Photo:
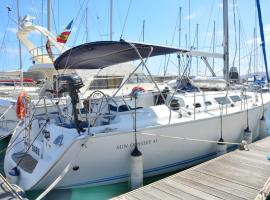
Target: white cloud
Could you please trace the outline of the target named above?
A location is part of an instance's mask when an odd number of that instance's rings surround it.
[[[265,42],[266,44],[270,44],[270,24],[266,24],[265,23],[264,28]],[[247,40],[247,44],[252,45],[254,42],[255,39],[257,42],[257,45],[261,45],[261,40],[260,36],[258,36],[255,38],[254,37]]]
[[[223,9],[223,3],[219,3],[218,6],[219,8]]]
[[[26,9],[31,12],[36,13],[41,13],[41,12],[38,8],[29,6],[27,6]]]
[[[234,4],[236,8],[240,6],[239,5],[238,3],[232,4],[234,3],[230,3],[229,5],[230,9],[233,9]],[[223,9],[223,3],[218,3],[217,7],[221,9]]]
[[[229,4],[230,9],[234,9],[233,8],[235,4],[235,8],[238,8],[239,6],[239,4],[237,3],[233,4],[232,2],[231,4]],[[223,8],[223,5],[222,6]]]
[[[72,32],[77,32],[78,28],[76,27],[72,27]]]
[[[217,35],[223,35],[223,30],[218,30],[217,33]]]
[[[8,32],[16,34],[18,32],[18,28],[12,27],[11,27],[7,28],[7,30]],[[39,34],[40,34],[40,32],[36,30],[35,30],[30,33],[32,34],[36,34],[34,35]]]
[[[264,27],[265,38],[265,42],[268,44],[270,44],[270,24],[266,24]]]
[[[212,37],[213,33],[214,32],[204,32],[199,34],[202,36],[211,37]]]
[[[8,30],[6,31],[13,33],[17,33],[18,29],[19,28],[10,27],[6,29]]]
[[[18,57],[19,53],[19,49],[17,47],[13,48],[15,47],[11,48],[13,47],[10,47],[6,48],[2,51],[5,53],[9,56],[12,57]],[[23,48],[22,49],[22,54],[26,54],[27,52],[27,50]]]
[[[194,12],[189,15],[185,17],[185,20],[191,20],[196,18],[199,14],[198,12]]]
[[[257,40],[257,45],[260,45],[261,42],[259,37],[253,38],[255,37],[248,39],[247,42],[248,45],[253,45],[254,41]]]

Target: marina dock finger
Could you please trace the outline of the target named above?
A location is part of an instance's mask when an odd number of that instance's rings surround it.
[[[261,200],[266,199],[270,189],[270,161],[268,160],[270,155],[270,136],[264,139],[251,144],[248,146],[249,150],[236,150],[234,151],[204,163],[183,171],[171,176],[120,196],[113,198],[113,200],[136,199],[169,199],[216,200],[220,199],[233,200]]]

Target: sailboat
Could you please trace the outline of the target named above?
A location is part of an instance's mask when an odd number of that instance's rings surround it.
[[[109,96],[98,90],[94,91],[86,98],[79,98],[79,91],[84,85],[82,80],[79,76],[72,74],[64,74],[57,78],[59,84],[58,92],[69,94],[69,102],[63,110],[58,113],[51,113],[43,115],[28,115],[23,123],[21,123],[11,139],[5,158],[4,167],[7,178],[13,183],[17,184],[25,190],[45,189],[54,185],[58,188],[68,188],[111,184],[128,180],[130,173],[130,155],[135,148],[139,149],[143,157],[143,169],[144,177],[148,177],[185,168],[203,161],[217,155],[217,145],[223,145],[225,140],[230,146],[241,143],[244,132],[250,130],[251,140],[259,139],[259,121],[270,104],[270,93],[256,93],[236,90],[214,91],[206,92],[202,91],[181,93],[169,90],[148,91],[136,86],[129,95],[119,96],[115,94]],[[139,60],[138,68],[142,65],[147,69],[146,60],[151,57],[174,53],[181,54],[199,55],[201,52],[152,44],[124,41],[104,41],[87,43],[70,49],[58,57],[54,63],[55,69],[59,70],[67,67],[71,69],[101,69],[112,65]],[[228,47],[225,47],[224,55],[225,67],[228,67]],[[223,9],[227,12],[227,1],[224,0]],[[124,87],[122,83],[119,88]],[[228,33],[225,29],[226,37]],[[130,75],[134,74],[134,70]],[[228,78],[228,74],[224,77]]]

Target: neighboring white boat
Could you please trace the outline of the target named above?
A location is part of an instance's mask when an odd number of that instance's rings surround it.
[[[36,85],[33,79],[24,77],[21,85],[20,74],[21,76],[21,71],[3,71],[1,72],[0,73],[0,97],[3,98],[16,98],[18,95],[22,90],[23,89],[30,95],[34,97],[37,96],[38,92],[40,88],[36,86]]]
[[[191,83],[196,87],[203,89],[209,89],[209,90],[213,89],[220,90],[226,90],[228,84],[224,79],[216,77],[205,77],[197,76],[191,79]]]
[[[0,86],[0,94],[1,98],[0,105],[0,114],[4,114],[0,119],[0,129],[5,131],[0,131],[0,137],[4,137],[12,133],[12,131],[16,126],[19,120],[16,116],[16,105],[17,99],[19,95],[23,90],[35,101],[32,101],[31,106],[36,106],[36,113],[44,113],[44,102],[46,101],[47,103],[46,107],[47,111],[55,111],[54,103],[58,100],[39,100],[44,96],[49,95],[46,92],[47,89],[52,89],[53,81],[53,75],[57,74],[53,66],[53,62],[46,51],[44,46],[40,47],[36,47],[34,43],[27,37],[32,33],[36,31],[40,33],[44,38],[46,40],[48,40],[54,45],[55,53],[60,54],[68,49],[62,44],[57,43],[56,36],[49,32],[46,28],[39,26],[34,25],[29,17],[25,17],[21,23],[21,27],[17,33],[18,38],[30,53],[34,65],[30,67],[29,72],[37,72],[42,73],[46,80],[44,85],[34,86],[36,85],[28,86],[19,84],[15,84],[12,86],[4,85]],[[10,76],[20,78],[21,74],[21,71],[15,71],[13,72],[1,72],[0,75]],[[53,110],[50,109],[53,104]]]
[[[4,161],[4,169],[7,177],[12,183],[16,183],[25,190],[45,189],[57,180],[56,188],[66,188],[103,185],[126,181],[129,177],[130,155],[136,144],[143,155],[144,176],[148,177],[184,168],[208,159],[217,154],[216,144],[189,140],[177,140],[177,138],[190,138],[207,141],[218,141],[222,138],[226,142],[241,143],[244,130],[249,126],[253,133],[253,139],[258,139],[259,122],[264,112],[264,108],[269,107],[270,101],[270,93],[259,94],[242,91],[227,91],[180,93],[169,92],[145,91],[139,87],[127,96],[106,95],[101,91],[94,91],[87,99],[79,99],[78,94],[79,90],[83,85],[81,80],[76,76],[65,76],[59,77],[59,91],[68,92],[70,96],[69,103],[60,114],[29,115],[12,137]],[[187,54],[188,50],[138,43],[131,43],[123,41],[118,42],[108,41],[83,44],[64,53],[55,62],[56,69],[61,69],[66,62],[69,68],[84,69],[88,68],[99,69],[111,65],[141,58],[143,64],[143,58],[177,52]],[[64,169],[68,168],[67,174],[62,175]],[[223,125],[221,136],[221,116]],[[137,134],[138,143],[134,141]],[[125,86],[121,83],[120,88]],[[133,98],[136,92],[137,97]]]

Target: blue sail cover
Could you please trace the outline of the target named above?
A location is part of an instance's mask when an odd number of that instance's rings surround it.
[[[127,42],[122,40],[120,41],[103,41],[87,43],[77,46],[68,50],[61,55],[55,60],[54,65],[56,70],[63,69],[99,69],[110,66],[116,64],[132,61],[140,59],[134,48],[131,46],[133,45],[137,48],[142,58],[146,58],[149,56],[151,57],[161,55],[169,54],[179,52],[185,53],[190,51],[188,50],[182,49],[150,44],[141,43]]]

